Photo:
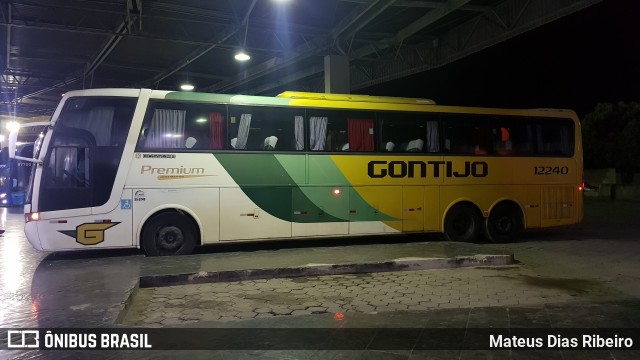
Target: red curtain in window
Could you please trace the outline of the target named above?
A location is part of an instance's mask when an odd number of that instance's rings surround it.
[[[348,119],[348,131],[349,151],[352,152],[359,152],[357,151],[369,152],[374,150],[374,137],[373,133],[374,123],[373,119]]]
[[[217,150],[219,149],[223,149],[224,145],[223,138],[223,118],[221,113],[217,112],[211,112],[209,120],[210,125],[211,145],[211,149]]]

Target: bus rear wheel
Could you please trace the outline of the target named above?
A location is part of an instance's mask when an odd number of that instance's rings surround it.
[[[516,239],[522,230],[522,213],[516,205],[510,204],[498,204],[491,212],[489,216],[485,220],[483,226],[483,231],[487,239],[496,243],[503,243],[510,242]]]
[[[193,252],[196,244],[196,226],[191,219],[179,212],[162,212],[150,218],[144,227],[141,236],[142,244],[143,248],[148,256],[157,256],[180,255],[189,254]]]
[[[479,233],[480,221],[477,211],[471,206],[463,204],[453,206],[446,215],[444,227],[444,235],[447,241],[466,242],[473,242],[476,240]]]

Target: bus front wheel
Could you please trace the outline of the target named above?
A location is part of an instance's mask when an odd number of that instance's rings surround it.
[[[522,213],[516,205],[502,203],[504,204],[498,204],[491,212],[484,222],[483,231],[487,239],[493,242],[500,243],[510,242],[517,238],[522,229]]]
[[[473,207],[463,204],[458,204],[451,208],[447,214],[445,219],[444,230],[444,235],[447,241],[466,242],[471,242],[475,241],[479,233],[480,221],[478,213]]]
[[[178,212],[162,212],[150,218],[144,227],[141,235],[142,245],[147,255],[154,256],[180,255],[189,254],[194,250],[196,243],[196,227],[192,220],[186,216]]]

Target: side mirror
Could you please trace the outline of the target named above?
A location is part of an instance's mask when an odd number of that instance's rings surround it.
[[[9,142],[8,146],[9,158],[14,159],[25,161],[32,163],[41,163],[41,161],[30,157],[17,156],[16,153],[18,134],[21,128],[28,128],[38,126],[50,126],[50,122],[34,122],[30,123],[22,124],[17,128],[11,130],[9,134]],[[42,139],[38,137],[39,142],[37,142],[39,148],[40,144],[41,146]],[[34,155],[36,150],[34,146]]]

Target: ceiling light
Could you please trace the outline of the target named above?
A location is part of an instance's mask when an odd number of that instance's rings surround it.
[[[20,124],[17,122],[15,121],[11,121],[6,124],[7,131],[8,130],[11,132],[18,131],[20,127]]]
[[[243,51],[242,51],[238,53],[233,57],[238,61],[246,61],[250,60],[251,57]]]
[[[180,84],[180,89],[184,91],[191,91],[195,89],[194,85],[188,84],[182,84],[181,86]]]

